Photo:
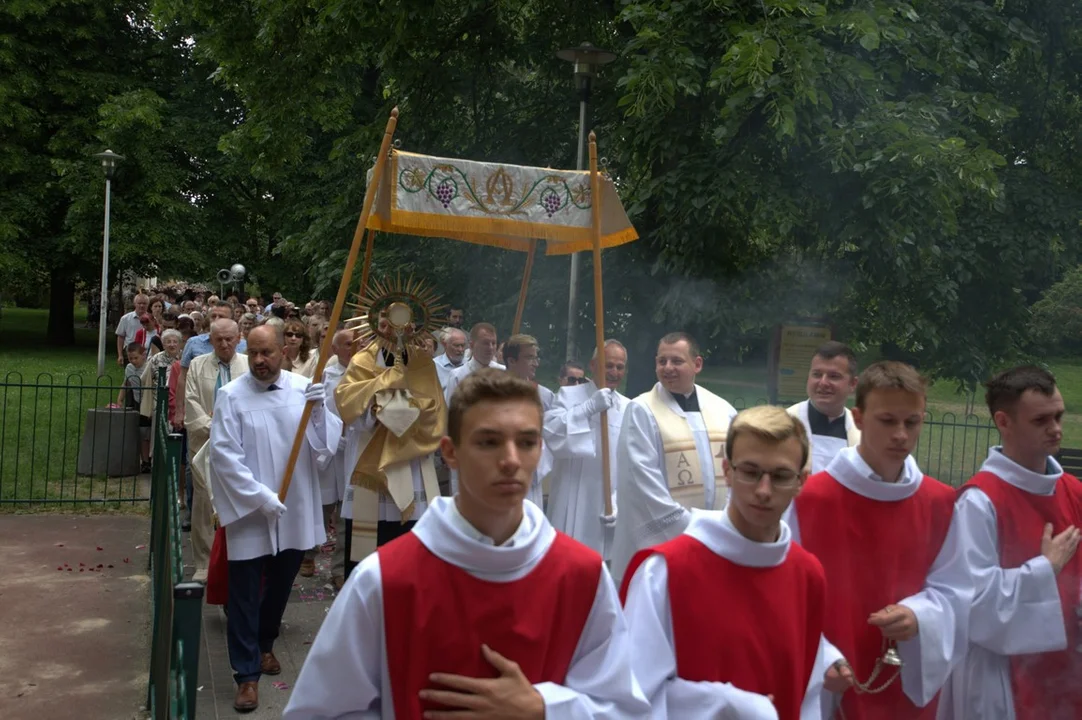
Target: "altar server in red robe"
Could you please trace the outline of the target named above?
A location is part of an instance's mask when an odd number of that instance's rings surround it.
[[[401,720],[504,717],[577,720],[648,717],[649,707],[633,675],[628,633],[613,583],[598,553],[554,530],[538,506],[523,502],[541,453],[542,407],[534,384],[498,370],[484,368],[463,379],[451,397],[447,435],[440,446],[444,460],[459,472],[458,492],[453,498],[438,498],[409,533],[379,548],[358,566],[335,601],[314,642],[283,716],[287,719],[370,717]]]
[[[825,635],[838,654],[828,654],[833,666],[824,686],[824,717],[833,718],[840,691],[841,708],[847,720],[929,720],[935,717],[937,696],[965,648],[969,606],[973,597],[972,580],[966,565],[964,535],[954,517],[955,490],[922,473],[911,454],[921,433],[925,409],[925,380],[911,366],[890,361],[873,364],[859,376],[853,415],[862,436],[857,447],[843,449],[824,471],[810,477],[787,518],[795,540],[817,557],[826,572],[828,608]]]
[[[967,531],[967,560],[976,579],[976,595],[970,617],[968,650],[964,661],[955,671],[943,700],[942,717],[957,720],[1076,720],[1082,717],[1082,610],[1079,593],[1082,580],[1082,555],[1077,554],[1082,523],[1082,483],[1064,472],[1053,456],[1059,452],[1065,404],[1052,375],[1042,368],[1024,365],[1001,373],[987,383],[986,401],[1002,438],[1002,446],[992,448],[980,471],[963,487],[956,510]]]
[[[826,667],[822,637],[826,588],[822,567],[812,555],[791,541],[790,530],[780,519],[805,479],[810,446],[803,424],[780,407],[762,406],[740,412],[729,427],[723,471],[730,489],[728,506],[722,511],[694,510],[684,534],[633,556],[623,586],[636,675],[652,705],[653,718],[739,718],[743,720],[820,720],[820,691]]]

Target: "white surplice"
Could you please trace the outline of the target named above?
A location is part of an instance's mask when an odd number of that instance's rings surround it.
[[[919,625],[918,637],[897,643],[897,649],[903,661],[900,677],[904,694],[917,706],[925,707],[944,686],[955,663],[960,659],[966,645],[970,606],[973,600],[973,582],[967,564],[969,545],[962,518],[955,511],[945,539],[928,573],[923,590],[911,596],[898,599],[895,604],[904,605],[914,612]],[[833,479],[856,494],[881,502],[901,502],[919,491],[924,475],[912,456],[907,457],[901,476],[896,482],[886,482],[876,474],[854,448],[844,448],[829,465],[827,471]],[[787,511],[785,519],[792,532],[793,542],[801,542],[799,520],[794,502]],[[824,717],[830,717],[837,704],[837,696],[823,690]],[[826,649],[828,666],[843,656],[831,645]],[[913,536],[913,543],[927,542],[924,536]]]
[[[956,669],[941,701],[938,717],[956,720],[1012,720],[1016,717],[1010,674],[1010,656],[1063,650],[1067,643],[1063,610],[1055,573],[1049,561],[1040,554],[1015,569],[1001,568],[996,512],[992,502],[982,490],[972,488],[963,493],[956,504],[955,513],[966,529],[966,559],[977,589],[970,614],[969,643],[965,656]],[[1052,457],[1048,461],[1050,473],[1040,474],[1026,469],[1004,455],[999,447],[993,447],[981,469],[1020,489],[1036,495],[1052,496],[1063,469]]]
[[[844,411],[847,437],[843,438],[813,434],[811,427],[808,410],[810,399],[787,408],[787,413],[799,419],[804,426],[810,442],[810,473],[814,474],[825,470],[836,455],[843,449],[847,447],[853,447],[859,444],[860,432],[856,427],[851,411],[847,407]]]
[[[633,575],[628,588],[625,610],[633,648],[632,667],[643,691],[650,700],[653,720],[692,718],[720,718],[736,720],[775,720],[778,716],[774,705],[766,696],[740,689],[729,683],[684,680],[678,677],[673,635],[667,564],[663,555],[655,554],[647,558]],[[776,567],[785,561],[792,541],[790,530],[783,522],[778,540],[772,543],[760,543],[749,540],[737,531],[726,511],[693,510],[686,534],[700,541],[714,553],[739,565],[756,568]],[[801,720],[821,720],[820,699],[824,676],[830,665],[827,661],[827,642],[821,639],[800,712]],[[777,663],[788,663],[792,658],[777,658]]]
[[[349,434],[350,430],[346,429],[341,440],[337,443],[337,449],[332,462],[327,468],[321,471],[320,482],[322,504],[328,505],[342,501],[345,496],[346,475],[345,470],[345,451],[346,445],[345,436]],[[336,404],[334,392],[344,375],[347,368],[338,363],[325,367],[323,378],[326,410],[342,420]]]
[[[329,718],[379,718],[391,720],[395,717],[387,659],[379,553],[368,556],[352,573],[324,621],[299,676],[283,716],[285,720],[319,720]],[[595,599],[563,684],[541,683],[534,686],[544,699],[546,718],[563,720],[596,720],[646,718],[650,709],[632,673],[627,629],[614,585],[603,565]],[[436,556],[495,586],[520,579],[535,569],[553,543],[555,531],[538,508],[526,502],[523,522],[509,542],[498,548],[469,524],[456,509],[454,498],[439,498],[413,529],[419,540]],[[544,612],[544,608],[522,607],[522,614]]]
[[[588,415],[583,404],[599,390],[592,382],[560,388],[553,406],[544,415],[544,442],[553,459],[547,515],[554,527],[595,550],[608,560],[611,556],[612,532],[603,526],[601,518],[605,513],[602,480],[600,414]],[[606,411],[609,430],[610,484],[614,495],[617,476],[617,446],[625,409],[630,401],[620,393],[614,393],[615,405]]]
[[[617,451],[619,512],[615,527],[611,567],[614,579],[619,583],[631,558],[637,551],[672,539],[684,532],[690,520],[690,512],[672,498],[669,488],[662,439],[656,419],[643,399],[635,398],[626,405]],[[685,413],[665,389],[661,389],[660,394],[671,411],[687,420],[693,435],[703,479],[706,509],[724,509],[715,505],[716,481],[708,431],[700,412]],[[738,413],[730,407],[730,420]]]
[[[340,419],[323,408],[312,413],[285,502],[287,510],[281,517],[271,520],[259,509],[277,495],[305,404],[304,392],[311,380],[283,370],[273,384],[279,389],[271,390],[249,373],[222,387],[217,394],[209,444],[209,462],[215,509],[226,532],[230,560],[245,560],[273,554],[286,549],[308,550],[326,541],[323,523],[319,472],[333,460],[341,432]]]

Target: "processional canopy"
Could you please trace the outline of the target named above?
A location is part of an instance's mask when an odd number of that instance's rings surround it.
[[[593,250],[590,171],[573,171],[450,159],[391,150],[366,228],[385,232],[448,238],[528,253],[533,239],[545,239],[548,256]],[[611,248],[639,238],[629,220],[610,176],[600,174],[601,248]]]

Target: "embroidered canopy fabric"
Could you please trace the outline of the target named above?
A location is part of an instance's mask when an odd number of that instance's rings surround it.
[[[528,252],[531,238],[544,239],[548,256],[592,250],[590,172],[568,171],[440,158],[392,150],[366,227],[387,232],[448,238]],[[610,178],[601,175],[601,246],[608,249],[637,239],[638,235],[628,218]]]

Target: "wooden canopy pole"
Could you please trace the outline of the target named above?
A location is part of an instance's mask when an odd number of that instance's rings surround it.
[[[366,190],[362,208],[338,291],[334,307],[329,320],[329,327],[336,328],[340,320],[352,278],[352,273],[359,254],[361,243],[387,160],[399,113],[396,106],[390,114],[370,182]],[[298,457],[303,444],[305,433],[315,402],[308,402],[305,406],[291,450],[278,495],[280,500],[284,503],[289,489]],[[328,332],[320,349],[319,359],[313,376],[316,383],[320,381],[331,351],[334,332]],[[364,269],[366,274],[370,260],[370,252],[374,236],[370,234]]]
[[[359,295],[364,298],[367,288],[374,246],[375,233],[375,229],[370,229],[367,234],[367,238],[364,259],[362,267],[362,274]]]
[[[512,335],[519,334],[521,327],[521,323],[530,279],[537,246],[537,239],[531,239],[523,275],[512,331]]]
[[[591,205],[591,224],[593,247],[593,274],[595,317],[595,329],[597,368],[596,373],[602,385],[606,376],[606,369],[601,251],[601,198],[600,177],[597,165],[597,154],[596,135],[592,130],[589,136],[589,158]],[[607,419],[607,411],[603,411],[600,416],[602,474],[605,515],[612,515],[609,439],[609,429]]]

